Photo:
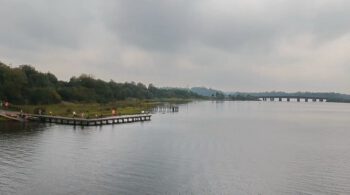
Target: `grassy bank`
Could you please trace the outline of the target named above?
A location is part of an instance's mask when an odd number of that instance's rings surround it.
[[[0,121],[7,121],[9,120],[5,118],[0,116]]]
[[[12,107],[16,110],[22,110],[26,113],[37,114],[39,108],[47,114],[51,114],[57,116],[63,116],[72,117],[74,111],[79,117],[84,112],[84,117],[93,118],[104,116],[112,116],[112,110],[115,109],[118,115],[123,115],[138,114],[144,111],[149,111],[154,107],[160,105],[169,103],[172,104],[178,104],[187,103],[192,100],[178,99],[157,99],[155,100],[134,100],[118,101],[104,104],[94,103],[71,103],[67,102],[58,104],[42,105],[17,105]]]

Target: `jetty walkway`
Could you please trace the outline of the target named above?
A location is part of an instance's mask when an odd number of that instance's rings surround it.
[[[93,126],[113,124],[131,123],[135,122],[150,121],[152,114],[143,114],[129,115],[115,116],[100,118],[94,118],[90,119],[74,117],[66,117],[46,115],[40,115],[23,113],[10,111],[0,110],[0,116],[4,117],[8,119],[22,122],[31,121],[35,121],[45,123],[49,123],[69,125],[86,126]]]
[[[22,117],[20,117],[20,113],[18,112],[4,110],[0,110],[0,116],[7,119],[21,122],[23,122],[26,120]]]

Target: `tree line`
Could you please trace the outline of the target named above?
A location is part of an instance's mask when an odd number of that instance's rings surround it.
[[[92,76],[83,74],[78,77],[73,77],[68,81],[64,81],[58,80],[54,74],[50,73],[43,73],[38,71],[33,67],[29,65],[23,65],[13,68],[5,64],[0,62],[0,100],[4,101],[8,101],[15,104],[50,104],[59,103],[63,101],[72,102],[92,102],[105,103],[118,100],[125,100],[131,98],[139,99],[176,98],[186,99],[195,98],[200,98],[203,97],[189,90],[177,88],[158,88],[151,84],[147,86],[141,83],[130,82],[120,83],[111,80],[108,82],[100,79],[96,79]]]

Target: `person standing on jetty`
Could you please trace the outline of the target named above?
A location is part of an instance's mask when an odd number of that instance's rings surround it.
[[[9,102],[7,101],[6,100],[2,106],[3,106],[6,108],[4,109],[8,109],[9,105]]]

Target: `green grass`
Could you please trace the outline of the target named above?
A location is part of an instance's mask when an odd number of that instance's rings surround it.
[[[36,114],[38,109],[45,110],[46,114],[51,114],[57,116],[63,116],[72,117],[74,111],[79,117],[83,112],[85,117],[94,118],[104,116],[104,117],[112,115],[112,110],[116,109],[118,115],[126,115],[139,114],[143,111],[148,111],[154,107],[158,105],[169,103],[172,104],[176,104],[187,103],[192,100],[174,99],[157,99],[155,100],[134,100],[118,101],[104,104],[94,103],[72,103],[66,102],[58,104],[46,105],[19,105],[13,106],[13,109],[18,110],[22,110],[26,113]]]
[[[5,118],[0,116],[0,121],[7,121],[9,120]]]

